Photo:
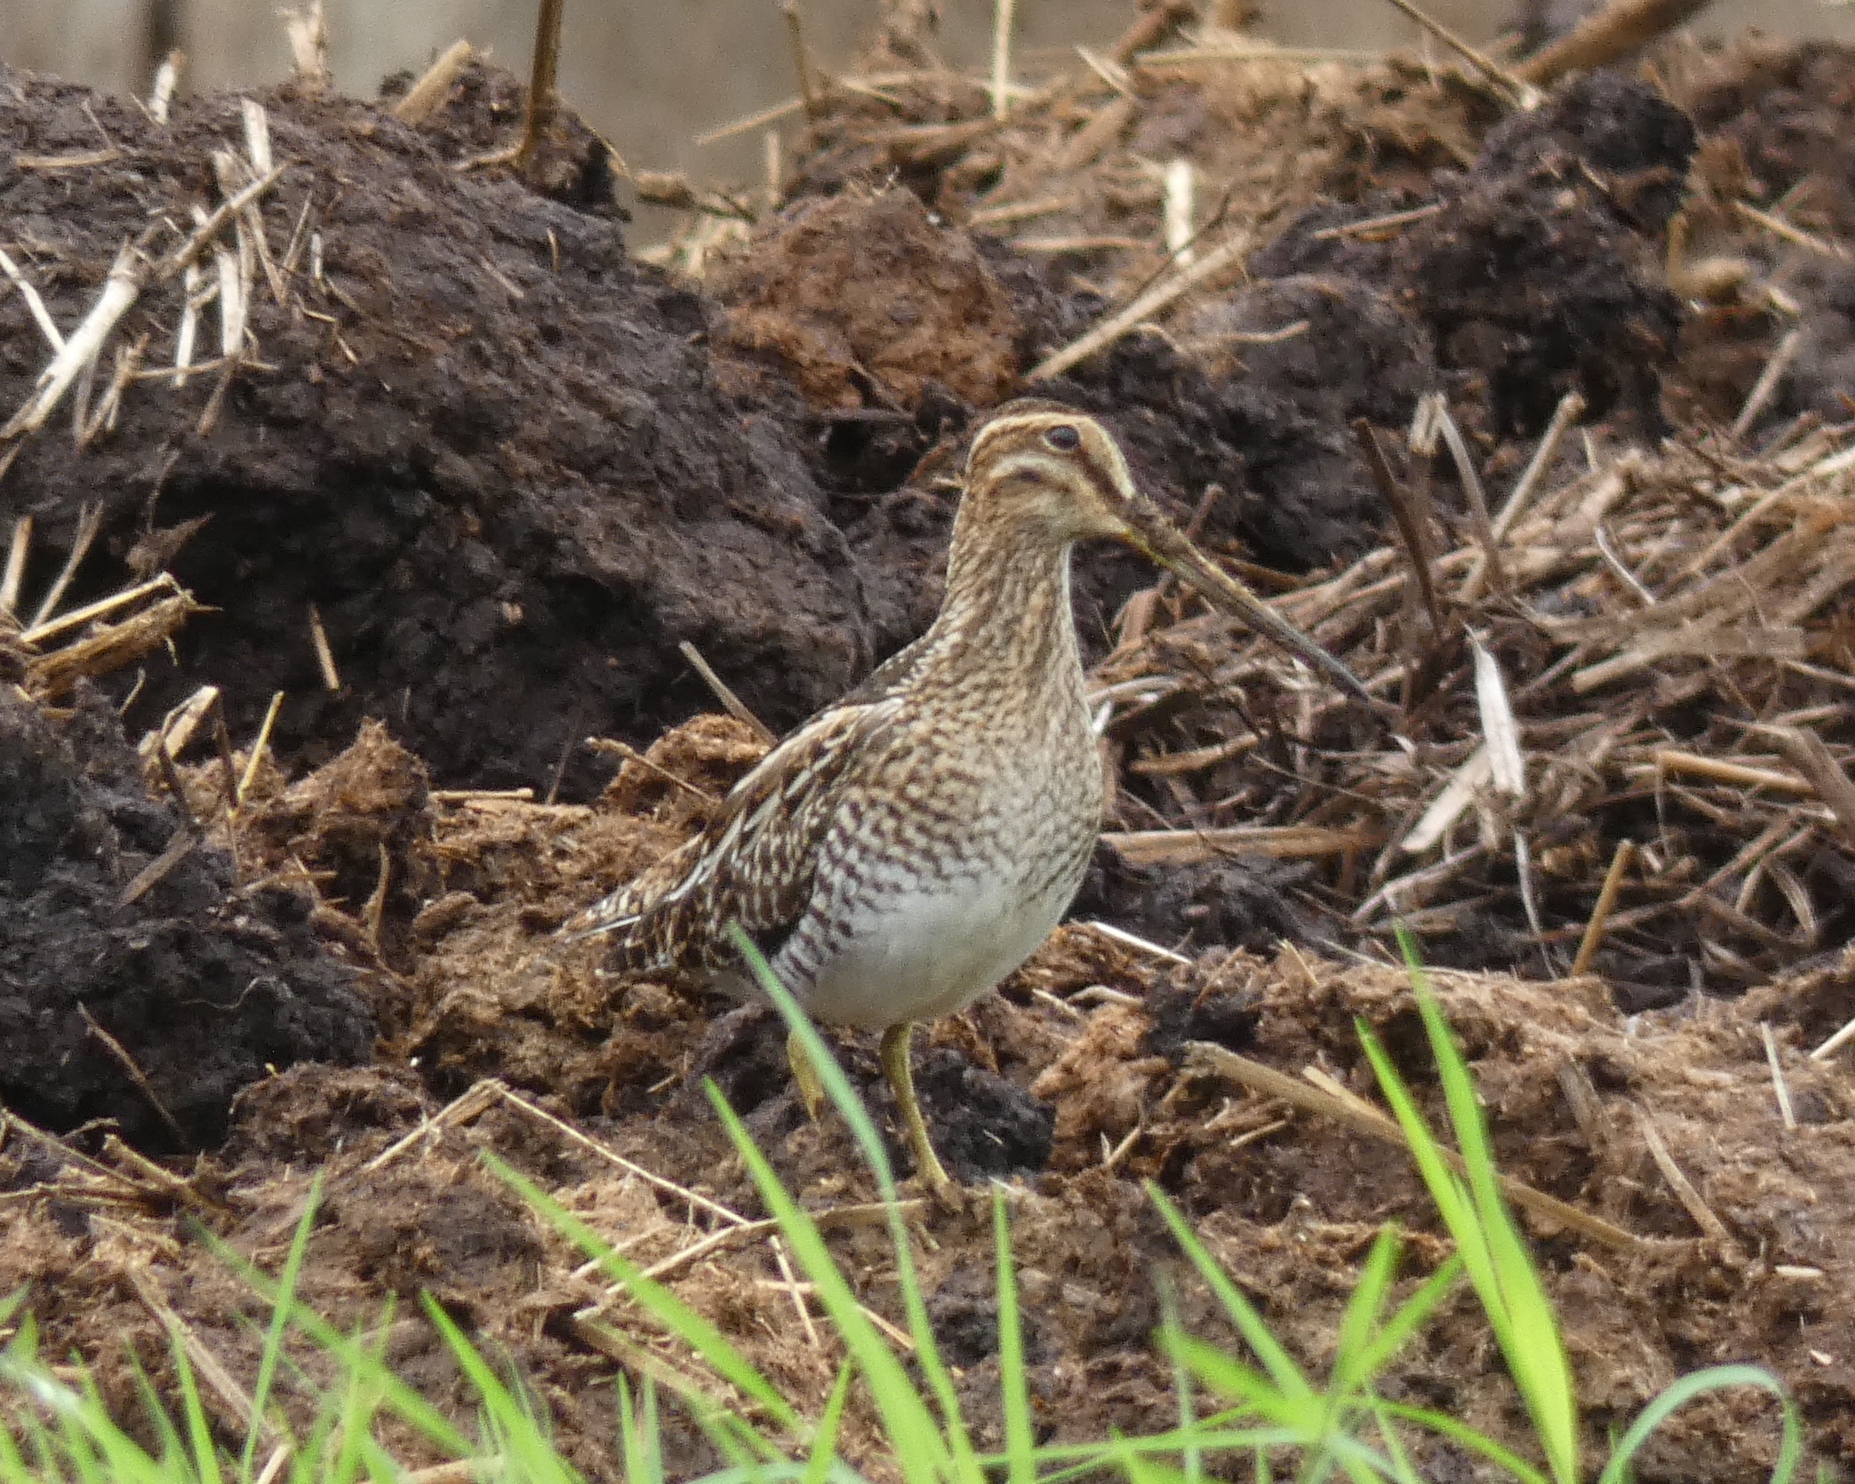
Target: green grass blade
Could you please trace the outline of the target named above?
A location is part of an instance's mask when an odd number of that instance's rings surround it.
[[[1465,1265],[1459,1253],[1450,1256],[1393,1314],[1385,1324],[1366,1344],[1355,1359],[1363,1385],[1369,1384],[1369,1379],[1377,1376],[1445,1299],[1462,1277]]]
[[[479,1395],[494,1442],[489,1451],[521,1464],[524,1478],[551,1484],[576,1484],[577,1474],[562,1460],[547,1436],[526,1394],[508,1385],[440,1304],[427,1293],[420,1298],[428,1318]]]
[[[810,1445],[811,1451],[801,1484],[826,1484],[832,1475],[836,1457],[837,1441],[854,1371],[847,1361],[839,1370]]]
[[[1401,1438],[1383,1409],[1375,1405],[1373,1409],[1375,1421],[1382,1439],[1386,1456],[1392,1461],[1394,1484],[1425,1484],[1412,1462]]]
[[[608,1278],[624,1287],[655,1320],[699,1356],[719,1377],[766,1409],[782,1428],[798,1437],[808,1431],[802,1418],[776,1387],[713,1325],[687,1305],[667,1287],[645,1276],[640,1268],[610,1248],[595,1232],[524,1176],[493,1155],[485,1154],[485,1164],[559,1231],[599,1264]]]
[[[1356,1392],[1369,1382],[1371,1374],[1362,1364],[1378,1324],[1401,1251],[1401,1242],[1395,1226],[1382,1228],[1368,1254],[1342,1316],[1329,1388],[1330,1405]]]
[[[193,1369],[186,1352],[181,1333],[176,1329],[170,1329],[169,1338],[171,1355],[179,1385],[182,1418],[186,1426],[194,1477],[204,1484],[222,1484],[216,1445],[212,1435],[212,1425],[206,1414]]]
[[[1455,1418],[1433,1410],[1379,1399],[1375,1406],[1385,1414],[1417,1425],[1444,1437],[1493,1464],[1524,1484],[1553,1484],[1547,1474],[1506,1447]]]
[[[253,1425],[249,1428],[240,1459],[239,1478],[245,1480],[252,1478],[257,1449],[263,1433],[262,1420],[265,1416],[288,1326],[289,1302],[294,1300],[323,1188],[322,1176],[318,1174],[312,1182],[303,1213],[294,1231],[283,1269],[278,1280],[278,1288],[285,1301],[272,1306],[272,1316],[260,1358],[259,1368],[253,1392]]]
[[[1188,1441],[1180,1452],[1179,1467],[1190,1484],[1199,1484],[1203,1477],[1203,1451],[1197,1441],[1198,1422],[1195,1403],[1195,1382],[1188,1368],[1177,1357],[1170,1357],[1178,1419],[1177,1430]],[[1176,1291],[1168,1273],[1162,1267],[1154,1274],[1161,1310],[1163,1332],[1182,1334],[1186,1332],[1179,1313]]]
[[[1465,1183],[1449,1168],[1435,1139],[1409,1091],[1372,1028],[1361,1018],[1354,1025],[1385,1097],[1405,1137],[1407,1147],[1446,1227],[1454,1238],[1478,1294],[1500,1294],[1492,1254]],[[1499,1336],[1508,1319],[1504,1302],[1488,1315]]]
[[[649,1484],[665,1484],[666,1476],[662,1451],[662,1428],[657,1389],[653,1381],[646,1376],[643,1391],[644,1413],[643,1428],[646,1451],[645,1464],[647,1468]]]
[[[1679,1378],[1650,1402],[1627,1429],[1599,1479],[1599,1484],[1620,1484],[1645,1440],[1674,1412],[1707,1392],[1742,1386],[1764,1389],[1781,1403],[1782,1430],[1779,1453],[1771,1477],[1771,1484],[1792,1484],[1802,1457],[1803,1442],[1802,1427],[1794,1402],[1780,1380],[1761,1367],[1743,1364],[1729,1364],[1706,1369]]]
[[[1036,1473],[1035,1444],[1017,1289],[1004,1189],[995,1185],[992,1193],[993,1223],[996,1259],[996,1296],[1001,1397],[1009,1484],[1034,1484]]]
[[[1276,1340],[1262,1316],[1207,1251],[1178,1210],[1155,1182],[1147,1181],[1146,1190],[1180,1246],[1218,1300],[1273,1381],[1282,1396],[1304,1402],[1313,1399],[1316,1393],[1285,1348]]]
[[[440,1410],[400,1378],[359,1337],[347,1334],[298,1299],[285,1294],[278,1283],[209,1230],[197,1228],[198,1236],[221,1261],[268,1303],[286,1308],[290,1323],[302,1331],[318,1348],[339,1362],[344,1375],[364,1377],[379,1390],[380,1402],[439,1449],[458,1459],[471,1455],[471,1443]]]
[[[920,1283],[907,1226],[901,1212],[892,1169],[878,1131],[850,1081],[803,1010],[767,964],[765,958],[738,925],[730,925],[730,936],[758,983],[802,1045],[830,1099],[846,1123],[877,1180],[888,1209],[888,1219],[897,1267],[897,1281],[917,1362],[939,1408],[960,1476],[974,1484],[982,1484],[951,1376],[940,1355]]]
[[[1304,1443],[1319,1432],[1318,1424],[1310,1410],[1320,1399],[1286,1395],[1270,1375],[1244,1363],[1217,1346],[1181,1330],[1163,1327],[1155,1337],[1162,1352],[1211,1390],[1250,1409],[1269,1422],[1289,1429]]]
[[[1419,1011],[1435,1058],[1457,1144],[1465,1167],[1475,1215],[1474,1231],[1488,1253],[1490,1291],[1478,1288],[1510,1370],[1531,1417],[1553,1477],[1563,1484],[1574,1484],[1578,1477],[1579,1431],[1576,1391],[1556,1317],[1526,1243],[1501,1191],[1485,1120],[1469,1069],[1425,976],[1409,933],[1399,936]],[[1464,1247],[1463,1234],[1452,1229],[1460,1247]]]
[[[799,1207],[717,1088],[709,1081],[705,1088],[769,1210],[862,1373],[882,1419],[904,1478],[911,1484],[933,1484],[950,1472],[953,1458],[933,1414],[892,1349],[865,1314],[808,1212]]]

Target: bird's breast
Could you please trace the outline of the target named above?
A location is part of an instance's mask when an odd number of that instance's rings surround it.
[[[930,813],[906,790],[866,809],[832,880],[782,956],[792,987],[811,1014],[824,1021],[872,1028],[954,1013],[1021,965],[1059,922],[1079,888],[1100,829],[1101,771],[1094,744],[1083,729],[1079,745],[1041,746],[953,796],[942,796]]]

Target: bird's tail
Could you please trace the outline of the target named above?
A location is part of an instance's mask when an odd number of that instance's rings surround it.
[[[598,901],[571,918],[558,929],[556,936],[567,943],[624,931],[636,923],[641,916],[630,904],[627,892],[620,891]]]

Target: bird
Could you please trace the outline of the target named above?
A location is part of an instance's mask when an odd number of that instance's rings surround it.
[[[913,1025],[958,1012],[1021,965],[1057,926],[1080,887],[1101,830],[1105,776],[1089,712],[1071,596],[1071,548],[1080,541],[1113,540],[1140,551],[1362,700],[1368,695],[1345,666],[1215,565],[1138,490],[1120,446],[1102,421],[1059,403],[1024,398],[1001,406],[972,437],[949,550],[944,599],[930,627],[847,694],[787,735],[728,793],[698,834],[564,925],[563,934],[608,940],[607,972],[633,982],[656,979],[716,990],[744,1002],[763,998],[728,929],[736,923],[812,1020],[881,1033],[879,1055],[918,1174],[937,1197],[958,1191],[935,1152],[912,1085],[910,1047]],[[794,1037],[788,1044],[800,1093],[816,1116],[823,1094]]]

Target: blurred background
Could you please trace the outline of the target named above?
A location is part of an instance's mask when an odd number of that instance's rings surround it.
[[[753,177],[760,169],[756,135],[704,148],[695,135],[777,103],[796,92],[787,28],[776,0],[567,0],[559,89],[636,169],[687,170],[700,177]],[[182,91],[266,85],[289,74],[290,56],[276,0],[0,0],[0,61],[114,91],[146,92],[157,62],[176,46],[187,55]],[[331,67],[342,90],[371,97],[382,77],[398,69],[421,70],[454,39],[464,37],[525,77],[532,40],[535,0],[325,0]],[[1255,0],[1254,31],[1283,44],[1377,50],[1418,45],[1416,29],[1382,0]],[[1134,13],[1132,0],[1018,0],[1015,57],[1032,75],[1077,43],[1106,43],[1121,31]],[[1717,0],[1693,29],[1723,35],[1753,24],[1784,36],[1855,37],[1855,4],[1848,0]],[[800,0],[808,49],[827,70],[848,67],[874,30],[877,0]],[[994,0],[944,0],[940,50],[954,65],[981,66],[989,53]],[[1428,11],[1478,41],[1515,28],[1520,0],[1427,0]]]

